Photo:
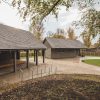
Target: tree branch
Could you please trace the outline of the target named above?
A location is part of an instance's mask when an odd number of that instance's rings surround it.
[[[58,4],[61,0],[57,0],[53,5],[48,11],[49,12],[46,12],[43,16],[42,20],[53,11],[53,10]]]

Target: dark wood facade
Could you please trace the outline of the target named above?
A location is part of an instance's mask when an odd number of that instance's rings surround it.
[[[7,51],[0,51],[0,65],[9,64],[9,63],[13,63],[14,53],[14,51],[9,51],[11,50]],[[16,58],[17,60],[20,59],[20,52],[16,51],[16,56],[17,54]]]
[[[58,58],[71,58],[79,56],[79,54],[80,50],[78,49],[64,49],[66,48],[62,49],[64,48],[61,48],[57,49],[51,49],[51,58],[55,59]]]
[[[61,48],[55,49],[57,48],[53,49],[55,48],[51,49],[50,48],[46,50],[45,55],[46,58],[56,59],[65,58],[71,58],[75,57],[80,56],[80,49],[65,49]]]
[[[80,56],[80,48],[83,48],[81,47],[78,48],[79,44],[80,46],[81,43],[75,40],[75,43],[73,39],[73,41],[69,41],[68,44],[66,41],[68,40],[60,39],[60,42],[59,39],[54,39],[56,38],[50,39],[52,38],[46,38],[43,43],[44,43],[44,46],[45,44],[47,48],[45,53],[45,57],[47,58],[56,59],[67,58],[71,58],[75,57]],[[71,46],[73,45],[76,44],[74,45],[76,46]],[[62,42],[63,40],[64,42]],[[72,44],[73,42],[74,44]],[[78,46],[77,45],[78,43]],[[67,46],[68,45],[70,46]]]

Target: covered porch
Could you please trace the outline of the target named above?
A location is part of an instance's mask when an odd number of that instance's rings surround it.
[[[16,72],[18,68],[20,69],[21,67],[20,66],[24,65],[25,68],[29,68],[30,67],[29,62],[29,50],[34,50],[34,54],[33,56],[34,60],[33,61],[33,65],[38,65],[39,63],[38,58],[38,54],[40,50],[42,52],[43,62],[44,64],[44,58],[46,46],[45,45],[44,46],[42,42],[35,37],[34,36],[33,34],[28,31],[16,28],[2,24],[0,24],[0,72],[3,72],[2,68],[3,69],[7,69],[8,72],[8,68],[12,67],[11,68],[11,72]],[[20,52],[22,51],[26,52],[26,61],[22,62],[21,60],[20,62]]]
[[[30,63],[29,57],[30,59],[29,52],[30,50],[0,50],[0,75],[2,75],[13,72],[17,72],[18,70],[28,68],[36,65],[37,66],[40,64],[39,59],[39,52],[41,52],[42,62],[40,63],[45,63],[45,49],[34,49],[33,51],[33,48],[31,51],[35,53],[33,53],[34,55],[30,57],[33,58],[34,58],[32,63],[31,61]],[[23,61],[21,58],[20,53],[21,51],[25,52],[25,57],[23,58],[27,59]]]

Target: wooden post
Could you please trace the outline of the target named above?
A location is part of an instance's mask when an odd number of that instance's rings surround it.
[[[44,64],[45,62],[45,50],[42,50],[43,62]]]
[[[34,50],[34,63],[36,60],[36,50]]]
[[[81,49],[79,49],[79,54],[81,57]]]
[[[18,49],[16,52],[17,57],[16,55],[16,57],[19,61],[20,58],[20,51]]]
[[[29,50],[27,50],[26,53],[26,66],[28,69],[29,65]]]
[[[16,51],[14,51],[14,72],[16,72]]]
[[[36,65],[38,65],[38,50],[36,50]]]

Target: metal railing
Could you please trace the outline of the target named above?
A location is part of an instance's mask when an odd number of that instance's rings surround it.
[[[38,66],[30,68],[29,74],[31,74],[31,78],[32,80],[36,78],[39,78],[40,77],[48,76],[53,74],[57,74],[57,67],[53,67],[53,65],[51,64],[50,65],[46,65],[46,64],[40,67]],[[21,69],[19,70],[19,78],[20,78],[20,81],[21,83],[26,80],[24,79],[25,77],[24,77],[25,75],[24,75],[25,73],[24,73],[24,70]],[[30,75],[29,76],[30,76]]]

